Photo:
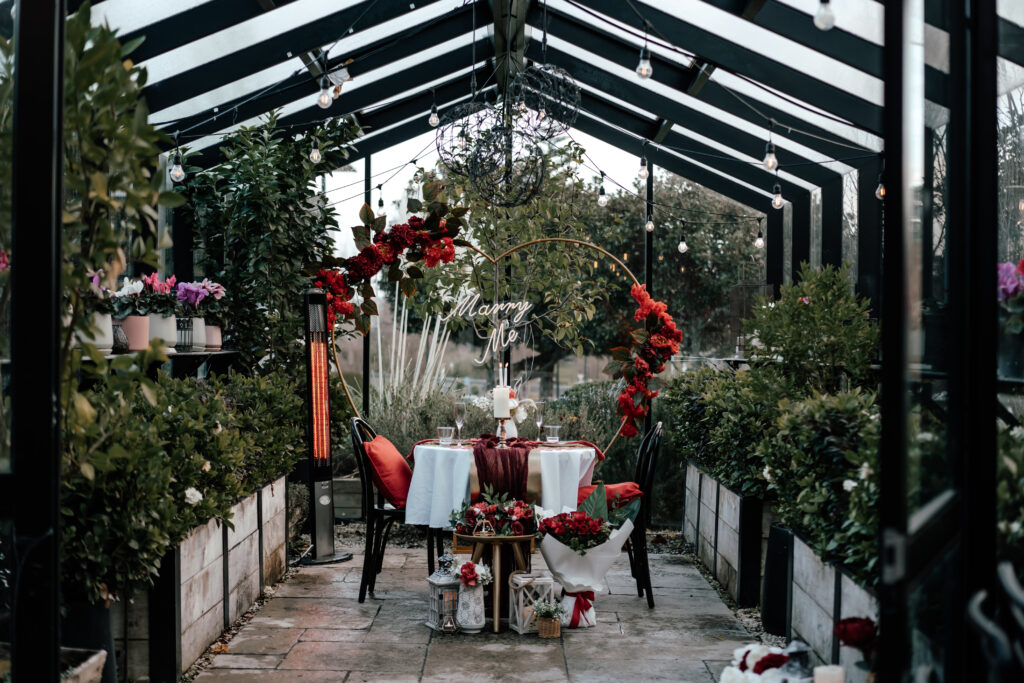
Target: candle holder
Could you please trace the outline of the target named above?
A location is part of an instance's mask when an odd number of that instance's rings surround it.
[[[510,418],[497,418],[499,425],[497,430],[497,434],[499,441],[496,448],[501,449],[505,449],[509,448],[506,439],[505,423]]]

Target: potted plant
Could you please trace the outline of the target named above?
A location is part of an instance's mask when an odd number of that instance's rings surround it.
[[[207,296],[204,301],[203,308],[203,315],[205,323],[206,351],[219,351],[222,347],[222,332],[224,324],[223,317],[227,310],[226,303],[222,302],[226,292],[224,285],[205,279],[200,283],[207,292]]]
[[[177,298],[175,287],[177,278],[173,275],[162,282],[156,272],[142,278],[145,289],[143,295],[147,301],[147,308],[149,312],[149,339],[160,339],[169,353],[173,353],[177,338],[176,314]]]
[[[1001,306],[1000,317],[1000,326],[1004,333],[999,339],[998,362],[999,376],[1016,378],[1024,376],[1024,341],[1021,336],[1024,331],[1024,258],[1016,266],[1010,262],[998,264],[998,283],[997,296]]]
[[[480,632],[485,624],[485,615],[483,586],[492,583],[492,573],[486,565],[466,561],[458,566],[456,573],[460,581],[456,618],[458,624],[464,633],[474,634]]]
[[[113,293],[115,315],[121,322],[121,327],[128,341],[128,351],[140,351],[148,348],[149,334],[148,300],[143,294],[145,285],[140,281],[126,279],[121,288]]]
[[[539,636],[546,639],[560,637],[561,620],[565,612],[561,604],[555,601],[539,600],[533,604],[533,611],[538,630]]]
[[[95,271],[90,269],[87,274],[90,279],[89,289],[83,292],[82,299],[83,306],[90,321],[90,334],[80,330],[76,330],[76,338],[80,343],[86,341],[91,342],[101,353],[109,353],[113,347],[113,328],[112,315],[114,311],[114,303],[111,291],[101,283],[105,275],[104,270],[101,268]]]
[[[178,282],[177,287],[177,296],[182,312],[182,317],[189,319],[191,326],[191,351],[201,352],[206,350],[206,336],[205,321],[200,312],[200,304],[208,295],[207,289],[199,282]]]

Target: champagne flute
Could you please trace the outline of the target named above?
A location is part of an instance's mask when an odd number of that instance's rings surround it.
[[[466,403],[461,401],[454,404],[454,413],[455,421],[458,432],[458,437],[457,446],[462,446],[461,437],[461,431],[465,422],[466,414]]]
[[[545,401],[537,401],[536,404],[535,420],[537,427],[538,441],[541,441],[542,428],[544,421],[544,411]]]

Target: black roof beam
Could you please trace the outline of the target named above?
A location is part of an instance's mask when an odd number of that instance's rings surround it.
[[[192,68],[147,86],[143,91],[151,111],[155,112],[219,87],[226,85],[259,71],[279,64],[300,53],[310,51],[344,37],[343,33],[356,21],[361,31],[412,12],[408,0],[368,0],[343,10],[319,17],[306,24],[281,33],[209,62]],[[420,0],[419,7],[440,1],[436,0]]]
[[[672,122],[708,138],[717,140],[757,160],[764,155],[765,139],[737,128],[716,118],[681,104],[675,100],[654,92],[632,79],[624,79],[599,69],[585,60],[548,46],[548,61],[565,69],[578,81],[618,99],[663,117],[669,130],[652,132],[652,139],[663,133],[662,141],[670,132]],[[777,150],[784,169],[814,185],[822,185],[838,177],[837,172],[788,150]],[[798,165],[791,169],[786,169],[787,162]],[[532,45],[527,54],[535,55]]]
[[[785,111],[760,102],[756,104],[758,113],[746,106],[717,82],[708,80],[700,91],[699,99],[703,102],[766,129],[768,122],[758,111],[776,121],[774,135],[794,141],[834,159],[856,156],[859,152],[833,133]],[[548,25],[550,34],[630,70],[634,68],[637,57],[636,48],[615,35],[582,22],[571,16],[548,8]],[[685,94],[687,87],[694,83],[694,74],[680,65],[651,55],[654,66],[653,79]],[[532,10],[528,18],[532,26],[543,26],[542,12]],[[806,135],[791,132],[792,127],[810,134]]]
[[[827,82],[820,80],[722,36],[711,33],[679,18],[644,4],[645,18],[662,33],[672,36],[674,43],[736,74],[740,74],[849,121],[855,126],[877,135],[882,134],[882,107],[859,97]],[[619,0],[588,0],[589,7],[614,19],[634,26],[638,20],[630,5]]]

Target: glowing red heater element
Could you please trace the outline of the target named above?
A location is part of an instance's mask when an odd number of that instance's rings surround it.
[[[311,407],[312,421],[313,458],[318,467],[330,462],[330,436],[328,378],[329,369],[326,342],[310,342]]]

